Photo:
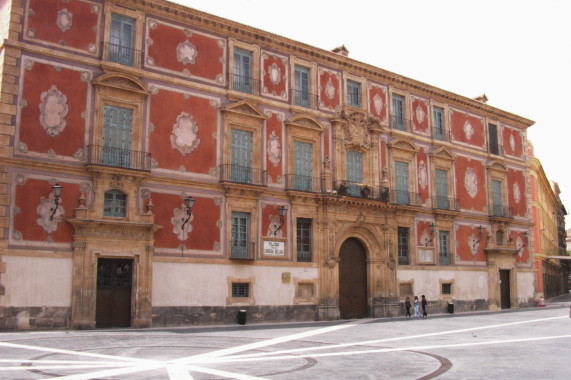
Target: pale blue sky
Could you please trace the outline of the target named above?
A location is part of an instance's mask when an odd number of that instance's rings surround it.
[[[350,50],[350,58],[471,98],[486,93],[490,105],[535,121],[535,125],[528,129],[528,135],[549,179],[558,182],[562,191],[561,198],[571,214],[571,174],[567,162],[571,156],[569,143],[571,123],[567,114],[571,109],[567,88],[571,90],[571,1],[559,0],[528,1],[500,0],[461,1],[453,0],[424,0],[390,1],[292,0],[280,2],[265,0],[176,0],[181,4],[327,50],[344,44]],[[571,228],[571,216],[567,217],[567,226]]]

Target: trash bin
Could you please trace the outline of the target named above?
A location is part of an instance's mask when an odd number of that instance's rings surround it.
[[[454,304],[452,303],[448,303],[448,313],[453,314],[454,312]]]
[[[241,325],[245,325],[247,320],[247,311],[245,310],[239,310],[237,318],[239,324]]]

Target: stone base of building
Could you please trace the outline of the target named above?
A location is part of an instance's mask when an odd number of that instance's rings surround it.
[[[239,311],[246,310],[246,323],[313,321],[317,319],[317,305],[291,305],[289,306],[254,306],[200,307],[153,307],[152,312],[153,316],[152,321],[152,327],[181,326],[217,324],[237,324]]]
[[[71,307],[0,307],[0,331],[17,330],[38,330],[61,329],[70,328],[71,312]]]
[[[338,306],[325,306],[321,305],[317,307],[318,316],[318,320],[320,321],[339,320],[340,318],[340,311]]]
[[[401,308],[398,302],[374,301],[371,312],[371,317],[376,318],[381,318],[396,317],[401,316]]]

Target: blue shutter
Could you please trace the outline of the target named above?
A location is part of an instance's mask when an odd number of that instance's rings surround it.
[[[436,193],[437,209],[449,209],[448,196],[448,172],[444,170],[437,169],[435,170],[436,176]]]
[[[112,106],[104,105],[104,120],[102,144],[102,164],[106,165],[124,167],[130,167],[131,132],[132,126],[132,110]]]
[[[135,20],[134,19],[114,14],[111,15],[111,26],[108,53],[108,59],[109,61],[131,66],[133,65],[133,52],[135,24]]]
[[[439,234],[440,261],[440,265],[449,265],[450,261],[449,248],[449,232],[447,231],[440,231]]]
[[[393,100],[393,128],[400,130],[405,130],[404,125],[404,98],[399,95],[393,94],[392,98]]]
[[[501,185],[501,181],[493,180],[492,181],[492,191],[493,211],[493,215],[498,216],[502,216],[502,204]]]
[[[126,217],[126,195],[118,190],[112,190],[108,191],[104,194],[104,216],[119,217]]]
[[[433,110],[434,116],[434,137],[435,139],[443,141],[444,139],[443,116],[443,109],[436,107],[435,106]]]
[[[361,106],[360,97],[360,83],[355,82],[350,80],[347,80],[347,90],[348,104],[355,107],[359,107]]]
[[[408,163],[403,162],[395,161],[395,170],[396,192],[396,202],[400,204],[410,204],[409,183],[409,167]]]
[[[252,133],[250,132],[232,129],[231,134],[231,181],[237,182],[248,183],[252,183],[252,144],[253,140]]]
[[[309,75],[310,71],[308,68],[295,65],[295,104],[301,106],[308,108],[310,107],[309,86]]]
[[[236,212],[232,212],[232,226],[231,257],[234,258],[240,258],[244,259],[248,258],[249,234],[249,222],[250,216],[248,213]]]
[[[304,191],[312,191],[312,144],[300,142],[298,141],[294,141],[294,189]]]
[[[360,196],[360,186],[354,184],[357,183],[361,184],[363,181],[362,156],[361,153],[354,151],[347,151],[346,153],[347,179],[347,194],[354,196]]]
[[[246,93],[252,93],[251,78],[251,57],[252,53],[243,49],[235,48],[234,51],[234,55],[233,88],[234,90]]]

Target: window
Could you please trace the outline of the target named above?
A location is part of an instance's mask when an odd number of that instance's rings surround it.
[[[347,80],[347,104],[354,107],[361,107],[361,85],[360,83],[349,80]]]
[[[231,181],[245,183],[252,183],[252,160],[253,140],[253,136],[251,132],[233,129],[232,128],[231,133]]]
[[[434,119],[434,139],[440,140],[443,141],[445,140],[444,135],[444,118],[443,120],[444,111],[443,109],[438,107],[434,107],[433,109]]]
[[[249,254],[248,250],[249,246],[249,228],[250,216],[248,213],[238,212],[232,212],[231,251],[231,258],[242,259],[249,259]]]
[[[438,209],[449,209],[448,194],[448,172],[445,170],[437,169],[435,170],[436,178],[436,205]]]
[[[103,130],[101,163],[105,165],[130,168],[131,140],[132,126],[133,110],[106,105],[104,106],[104,121]]]
[[[500,246],[504,244],[504,232],[501,230],[497,230],[496,233],[496,244]]]
[[[116,190],[111,190],[104,193],[104,216],[117,217],[126,217],[126,195],[120,191]]]
[[[452,284],[450,283],[442,283],[441,286],[442,291],[442,295],[451,295],[452,293]]]
[[[399,265],[409,265],[409,228],[403,227],[398,227],[398,253]]]
[[[108,50],[108,60],[112,62],[119,63],[124,65],[133,66],[134,51],[133,47],[134,45],[135,19],[115,14],[111,14],[111,26]]]
[[[447,231],[439,231],[439,254],[440,260],[439,258],[440,265],[449,265],[450,263],[449,244],[449,232]]]
[[[501,185],[501,181],[496,180],[492,180],[492,195],[493,211],[493,215],[496,216],[502,216],[502,202]]]
[[[250,284],[248,283],[232,283],[232,297],[235,298],[248,298],[250,293]]]
[[[233,86],[233,90],[239,91],[245,93],[251,94],[252,92],[251,66],[252,62],[252,52],[242,49],[236,47],[234,49]]]
[[[409,168],[408,163],[404,162],[395,161],[395,179],[396,185],[395,189],[396,191],[396,203],[401,204],[410,204],[409,183]]]
[[[310,85],[310,69],[299,65],[295,65],[295,90],[294,95],[295,105],[302,106],[307,108],[311,108],[309,87]]]
[[[297,218],[297,262],[311,262],[312,259],[311,254],[311,233],[312,219],[304,218]]]
[[[400,95],[394,94],[392,95],[393,105],[393,128],[395,129],[405,131],[404,118],[404,97]]]
[[[312,184],[313,180],[312,175],[312,167],[313,163],[312,154],[312,144],[296,141],[294,141],[294,189],[302,191],[312,191]]]
[[[361,153],[354,151],[346,151],[347,179],[347,194],[354,196],[360,196],[360,188],[357,184],[361,184],[363,181],[362,156]]]
[[[491,154],[498,155],[499,153],[498,141],[497,130],[497,126],[493,124],[488,124],[489,138],[489,153]]]

